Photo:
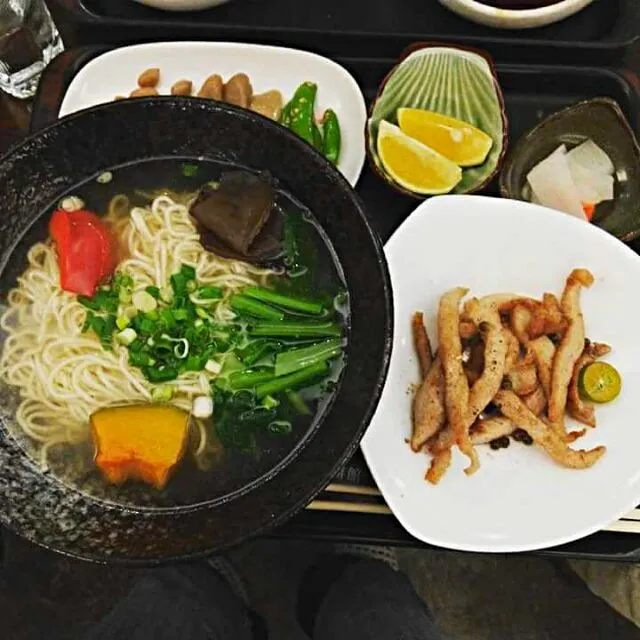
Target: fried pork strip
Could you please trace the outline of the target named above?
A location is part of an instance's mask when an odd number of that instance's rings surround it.
[[[541,336],[528,343],[528,348],[534,359],[536,366],[539,379],[547,399],[549,399],[551,394],[551,382],[553,362],[556,350],[556,348],[551,339],[546,336]]]
[[[443,427],[445,420],[445,413],[444,402],[445,398],[444,381],[441,359],[438,355],[433,362],[427,375],[415,395],[413,405],[413,429],[410,444],[413,451],[418,452],[428,440],[433,436]]]
[[[495,306],[474,299],[469,301],[466,306],[467,312],[476,326],[482,327],[485,345],[484,366],[482,373],[469,392],[468,413],[465,423],[465,431],[473,424],[479,415],[487,406],[501,385],[504,373],[509,345],[508,335],[502,328],[499,315]],[[430,444],[430,451],[436,456],[450,448],[457,440],[457,435],[450,421],[448,425],[440,431]]]
[[[470,440],[468,430],[470,424],[468,420],[469,412],[469,388],[462,361],[462,348],[459,328],[460,324],[459,311],[459,303],[469,290],[459,287],[446,292],[440,299],[438,314],[438,326],[439,346],[443,369],[445,385],[445,400],[446,418],[455,435],[455,439],[460,449],[470,460],[470,466],[464,471],[468,474],[474,473],[479,467],[479,460]]]
[[[452,455],[451,448],[448,448],[433,457],[429,468],[425,475],[425,479],[434,485],[438,484],[447,471],[451,463]]]
[[[509,391],[500,390],[493,401],[504,416],[510,419],[514,425],[526,431],[537,445],[544,449],[546,453],[562,466],[577,469],[582,469],[592,467],[606,451],[606,447],[600,446],[590,450],[572,450],[560,435],[531,412],[515,394]]]
[[[426,378],[432,365],[433,359],[429,337],[424,324],[423,312],[415,312],[412,319],[412,331],[415,350],[418,358],[422,381]]]
[[[536,415],[539,416],[545,411],[547,404],[547,397],[542,387],[538,386],[535,391],[521,398],[522,401],[529,410]]]
[[[594,282],[592,274],[584,269],[574,269],[567,279],[561,302],[562,311],[569,322],[569,325],[556,352],[553,362],[550,395],[548,409],[548,417],[553,429],[562,437],[566,436],[564,418],[567,401],[568,391],[575,365],[583,350],[585,341],[585,333],[584,320],[580,307],[580,292],[583,287],[589,288]]]
[[[480,377],[471,388],[469,396],[469,413],[468,420],[470,426],[491,401],[494,395],[500,388],[504,374],[506,358],[509,345],[507,337],[502,328],[499,314],[493,306],[482,303],[476,299],[471,299],[467,305],[468,312],[471,318],[481,331],[485,345],[484,358],[484,368]]]
[[[503,416],[493,416],[485,418],[479,419],[474,423],[470,429],[471,442],[475,445],[487,444],[498,438],[511,435],[515,428],[510,420]]]
[[[596,419],[594,407],[584,402],[580,396],[578,385],[580,373],[585,366],[595,362],[595,358],[585,351],[578,359],[574,367],[573,373],[569,387],[568,392],[567,408],[570,415],[576,420],[592,428],[596,428]]]

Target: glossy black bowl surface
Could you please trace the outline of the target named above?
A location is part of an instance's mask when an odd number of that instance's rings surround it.
[[[345,179],[321,155],[291,132],[256,114],[224,104],[187,98],[164,97],[115,102],[68,116],[24,141],[0,161],[0,273],[17,273],[24,267],[11,258],[15,246],[34,225],[45,223],[41,217],[60,196],[105,169],[167,156],[205,158],[271,172],[282,188],[310,209],[329,239],[343,269],[350,296],[351,315],[347,363],[333,403],[310,435],[287,458],[247,487],[219,500],[175,508],[144,508],[101,501],[66,485],[50,473],[42,472],[11,435],[4,424],[0,424],[0,523],[41,545],[72,556],[102,562],[149,563],[212,553],[281,523],[305,505],[329,482],[337,470],[354,452],[376,406],[388,366],[392,329],[392,296],[382,246],[369,225],[361,201]]]

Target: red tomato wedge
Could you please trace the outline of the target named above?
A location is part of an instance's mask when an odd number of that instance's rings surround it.
[[[70,292],[92,297],[98,285],[113,273],[116,265],[115,241],[109,229],[97,215],[89,211],[81,210],[70,212],[59,209],[54,212],[49,224],[49,231],[55,243],[58,256],[61,288]]]
[[[71,212],[69,214],[72,225],[79,228],[85,225],[93,227],[100,237],[100,263],[102,267],[101,274],[101,281],[111,275],[115,269],[116,265],[116,248],[115,241],[107,225],[95,214],[91,212],[83,210]]]

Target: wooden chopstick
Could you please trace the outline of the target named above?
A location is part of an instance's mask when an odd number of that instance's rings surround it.
[[[311,510],[362,513],[388,515],[392,513],[388,506],[383,504],[371,504],[355,503],[332,501],[316,500],[307,505],[307,509]]]
[[[363,503],[327,500],[316,500],[307,505],[307,510],[324,511],[330,511],[346,513],[355,513],[385,515],[392,515],[390,508],[385,504]],[[602,531],[640,534],[640,507],[628,513],[620,520],[604,528]],[[352,485],[347,485],[335,483],[328,486],[324,491],[354,495],[380,496],[380,492],[372,487],[359,487]]]
[[[338,483],[332,483],[326,487],[325,491],[335,493],[339,493],[357,495],[380,496],[381,494],[377,488]]]
[[[627,533],[640,534],[640,522],[633,520],[621,520],[611,524],[602,531]]]

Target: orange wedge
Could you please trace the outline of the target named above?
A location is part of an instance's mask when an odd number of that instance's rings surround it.
[[[397,112],[398,123],[403,133],[428,146],[458,165],[464,167],[476,166],[484,163],[493,145],[492,137],[468,123],[451,117],[427,110],[410,108],[399,108]]]
[[[425,195],[432,195],[448,193],[461,181],[462,171],[459,166],[431,148],[406,135],[397,126],[381,120],[378,132],[377,141],[378,156],[385,170],[398,184],[415,193]]]

